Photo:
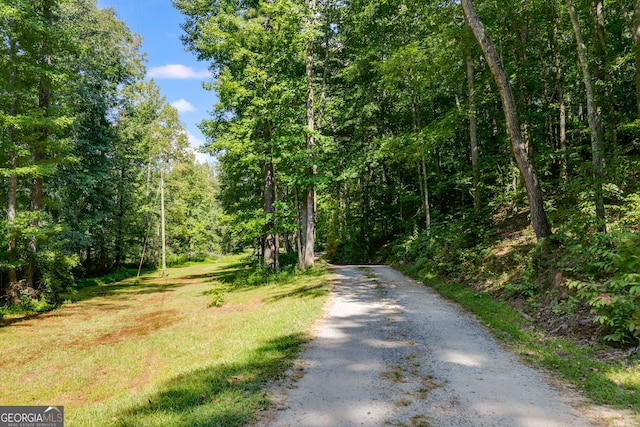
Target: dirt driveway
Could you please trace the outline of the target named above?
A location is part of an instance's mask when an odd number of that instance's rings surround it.
[[[262,425],[299,427],[378,426],[499,426],[582,427],[599,425],[586,418],[576,395],[567,391],[560,392],[548,384],[542,374],[525,366],[505,350],[470,316],[432,290],[386,266],[335,266],[336,283],[323,324],[318,327],[316,339],[307,347],[292,375],[297,379],[279,387],[280,407],[271,415],[271,422],[262,421]]]

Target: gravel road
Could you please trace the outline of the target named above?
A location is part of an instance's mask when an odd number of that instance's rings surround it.
[[[317,328],[316,337],[305,350],[287,385],[280,387],[280,406],[262,424],[276,427],[401,426],[538,426],[542,427],[597,426],[571,405],[576,402],[547,384],[543,375],[525,366],[503,349],[476,321],[457,306],[445,300],[434,291],[386,266],[332,266],[337,279],[322,325]]]

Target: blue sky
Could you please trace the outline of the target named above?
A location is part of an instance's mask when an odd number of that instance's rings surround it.
[[[199,122],[208,117],[213,105],[216,101],[214,93],[203,89],[202,82],[211,80],[207,63],[198,62],[194,54],[186,52],[180,40],[182,16],[172,5],[170,0],[98,0],[98,7],[103,8],[113,7],[121,20],[125,21],[131,30],[143,37],[142,51],[147,53],[147,63],[148,77],[153,77],[168,101],[178,109],[193,146],[198,146],[204,144],[204,138],[197,126]],[[201,161],[205,156],[199,156]]]

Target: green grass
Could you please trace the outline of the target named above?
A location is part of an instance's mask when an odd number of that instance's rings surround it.
[[[604,347],[598,344],[591,346],[581,345],[569,339],[560,339],[546,336],[535,329],[532,324],[507,303],[493,298],[487,294],[475,291],[467,285],[444,280],[425,271],[419,271],[406,265],[397,267],[407,274],[432,287],[445,297],[458,303],[473,313],[513,352],[530,364],[549,371],[555,376],[571,384],[582,391],[593,402],[632,412],[635,422],[640,423],[640,373],[637,360],[627,363],[602,361],[596,357],[596,352]]]
[[[0,375],[3,379],[0,395],[0,405],[65,405],[67,426],[241,426],[251,422],[259,410],[270,405],[264,384],[281,376],[293,362],[302,344],[307,341],[313,320],[319,317],[328,292],[327,277],[323,268],[304,274],[289,274],[278,276],[266,284],[246,283],[242,278],[252,274],[239,257],[227,257],[220,260],[170,269],[166,280],[155,273],[110,284],[84,287],[71,297],[75,301],[49,313],[15,322],[0,329]],[[224,287],[224,301],[221,307],[212,307],[210,289]]]

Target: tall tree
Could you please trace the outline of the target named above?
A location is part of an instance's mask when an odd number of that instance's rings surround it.
[[[310,161],[314,162],[313,155],[313,151],[315,147],[315,122],[314,91],[314,58],[313,51],[314,47],[315,25],[314,19],[316,12],[316,0],[308,0],[307,5],[308,9],[305,20],[306,22],[305,63],[307,83],[307,99],[306,114],[307,124],[306,147]],[[308,167],[309,182],[304,195],[303,206],[303,231],[299,234],[304,235],[304,245],[301,267],[306,268],[314,266],[315,253],[314,253],[316,229],[316,195],[315,186],[313,181],[317,172],[317,166],[311,163]]]
[[[491,40],[477,14],[471,0],[460,0],[466,18],[482,50],[496,82],[502,101],[512,151],[525,184],[528,196],[532,224],[536,235],[538,239],[549,237],[551,233],[546,214],[541,190],[535,169],[529,158],[526,145],[522,135],[515,102],[507,76],[498,54]]]
[[[271,269],[278,269],[278,232],[282,221],[277,211],[292,200],[282,200],[281,181],[286,175],[306,178],[290,180],[292,184],[308,183],[307,159],[301,156],[309,142],[304,138],[315,134],[309,131],[305,111],[306,92],[309,87],[306,83],[305,40],[303,29],[305,8],[295,1],[268,1],[239,5],[232,1],[215,4],[199,4],[178,0],[173,4],[186,15],[184,43],[202,59],[212,60],[212,68],[217,79],[210,87],[218,92],[220,102],[210,120],[204,122],[202,127],[211,144],[212,151],[219,152],[223,171],[221,175],[221,191],[235,197],[225,190],[239,184],[226,181],[227,162],[236,162],[236,168],[251,168],[251,172],[243,177],[256,180],[256,164],[263,170],[259,180],[252,183],[245,214],[257,215],[257,209],[262,208],[260,218],[253,218],[251,223],[263,225],[259,238],[263,262]]]
[[[8,73],[8,99],[2,101],[5,121],[7,125],[8,157],[6,167],[9,182],[7,200],[8,249],[9,257],[8,270],[10,286],[9,293],[14,301],[20,290],[35,296],[36,291],[49,292],[45,280],[41,280],[44,257],[40,255],[39,241],[54,232],[50,226],[43,227],[41,223],[45,177],[50,177],[65,156],[67,130],[73,119],[63,106],[51,107],[59,100],[66,78],[62,57],[73,48],[72,33],[67,31],[59,22],[61,1],[46,0],[39,2],[4,2],[0,18],[4,21],[2,38],[8,54],[2,61]],[[28,206],[19,204],[20,180],[29,179],[30,200]]]
[[[603,141],[603,136],[601,118],[601,112],[598,107],[594,90],[592,77],[591,73],[577,13],[572,0],[566,0],[567,7],[571,20],[577,44],[577,48],[578,58],[580,63],[586,95],[587,114],[587,118],[591,140],[592,161],[593,173],[593,182],[596,216],[601,223],[600,228],[606,232],[604,199],[603,194],[603,180],[604,172],[602,151]]]
[[[481,207],[480,190],[479,150],[478,139],[478,127],[477,122],[476,99],[474,59],[470,54],[466,58],[467,68],[468,99],[469,105],[469,134],[473,181],[473,188],[474,210],[478,213]]]

